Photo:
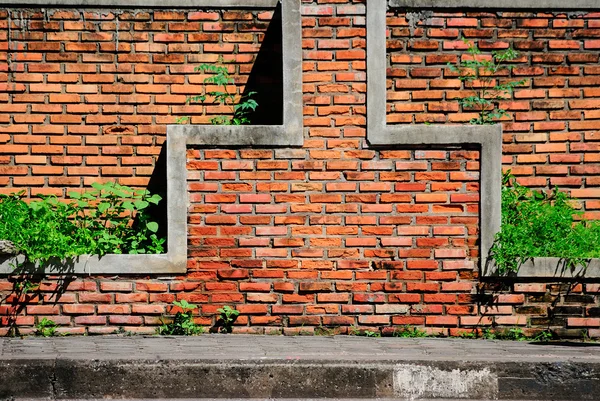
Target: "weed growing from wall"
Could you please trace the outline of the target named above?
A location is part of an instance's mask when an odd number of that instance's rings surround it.
[[[218,323],[218,331],[221,333],[231,333],[233,329],[233,325],[240,313],[239,311],[234,309],[227,305],[226,305],[221,308],[217,309],[217,311],[220,315]]]
[[[44,317],[36,324],[36,334],[45,337],[51,337],[55,335],[58,325],[53,321]]]
[[[497,77],[504,72],[510,72],[514,66],[505,63],[518,57],[518,53],[512,49],[500,51],[493,51],[490,56],[483,55],[479,48],[464,38],[465,43],[469,45],[466,56],[461,57],[456,65],[449,63],[448,66],[451,71],[458,73],[459,79],[463,82],[465,87],[473,91],[473,95],[457,99],[463,110],[475,110],[479,113],[477,117],[470,120],[470,124],[481,125],[493,124],[499,119],[507,115],[507,111],[500,107],[500,102],[509,98],[514,88],[523,84],[528,80],[510,81]]]
[[[393,333],[393,337],[408,338],[418,338],[427,337],[427,333],[424,331],[416,327],[408,325],[404,325],[404,326],[396,328]]]
[[[221,57],[218,64],[205,64],[195,67],[196,72],[211,74],[202,82],[207,85],[215,85],[218,89],[208,91],[203,95],[192,96],[187,98],[187,103],[205,103],[207,100],[229,108],[231,114],[213,117],[210,121],[214,125],[241,125],[250,124],[250,115],[255,111],[258,103],[253,99],[257,92],[250,92],[242,96],[236,104],[236,94],[228,92],[228,86],[234,84],[234,80],[230,75],[227,66],[222,64],[224,63]],[[182,117],[176,120],[179,123],[183,123],[189,120],[189,117]]]

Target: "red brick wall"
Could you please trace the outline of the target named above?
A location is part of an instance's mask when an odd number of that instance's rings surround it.
[[[217,63],[221,56],[236,82],[227,88],[232,93],[242,93],[272,15],[273,11],[126,11],[108,10],[100,11],[48,10],[44,12],[12,10],[9,18],[7,11],[0,11],[0,38],[2,45],[0,56],[0,125],[0,194],[28,188],[29,195],[44,194],[65,195],[65,188],[87,186],[96,181],[117,179],[125,185],[146,186],[153,171],[153,166],[166,136],[166,124],[174,124],[178,117],[190,116],[193,124],[207,123],[214,115],[227,114],[231,110],[212,104],[186,104],[187,97],[215,89],[202,84],[207,75],[193,71],[201,63]]]
[[[571,191],[572,195],[583,200],[587,218],[599,219],[600,178],[599,174],[600,86],[599,50],[600,46],[600,13],[494,12],[477,13],[469,12],[448,13],[434,12],[427,16],[407,18],[406,13],[400,11],[388,16],[388,43],[390,67],[388,71],[388,124],[417,124],[425,122],[459,124],[466,123],[477,114],[467,110],[461,110],[456,98],[473,95],[447,66],[465,58],[467,46],[461,39],[465,38],[476,44],[484,53],[511,48],[519,52],[519,58],[512,63],[516,68],[498,75],[498,80],[528,80],[517,89],[512,97],[500,103],[500,107],[508,111],[509,115],[502,119],[504,133],[503,162],[505,169],[510,169],[522,184],[541,189],[557,185]]]
[[[36,321],[46,316],[60,324],[63,332],[111,333],[119,329],[152,334],[173,300],[184,299],[200,305],[197,322],[208,327],[215,323],[216,309],[226,304],[240,309],[235,332],[300,334],[318,332],[322,326],[346,333],[351,325],[388,332],[404,324],[423,326],[431,333],[452,334],[482,326],[523,327],[533,333],[550,326],[564,335],[600,335],[599,286],[505,281],[481,283],[478,277],[478,151],[471,149],[370,149],[365,141],[366,36],[364,1],[303,1],[303,62],[305,143],[302,149],[188,149],[188,185],[190,193],[188,274],[171,277],[86,277],[68,281],[47,277],[38,291],[16,300],[11,281],[0,282],[3,333],[14,320],[24,333],[31,332]],[[185,105],[186,95],[201,92],[203,76],[193,73],[194,66],[222,55],[233,58],[238,93],[242,91],[272,14],[143,11],[73,14],[73,10],[50,11],[47,15],[12,10],[10,35],[6,11],[0,11],[0,59],[8,60],[0,69],[0,191],[4,193],[30,187],[30,193],[58,193],[99,180],[117,178],[132,185],[146,185],[165,137],[165,126],[179,116],[192,114],[194,123],[206,122],[212,109]],[[504,161],[525,184],[541,187],[557,183],[579,191],[591,216],[597,206],[594,176],[598,154],[593,97],[597,96],[597,56],[598,14],[566,19],[560,16],[511,14],[434,15],[426,25],[409,25],[401,12],[388,20],[393,42],[402,47],[391,52],[390,84],[402,86],[389,91],[390,122],[421,122],[432,117],[451,123],[463,122],[466,117],[447,96],[459,88],[454,77],[447,77],[445,62],[456,60],[461,35],[496,43],[512,43],[524,53],[514,74],[531,79],[510,103],[511,121],[505,121]],[[559,44],[579,45],[579,51],[553,48]],[[115,53],[114,37],[119,36],[119,52]],[[28,21],[29,29],[22,32],[23,21]]]
[[[311,330],[316,326],[335,326],[408,324],[457,325],[458,315],[473,312],[470,293],[474,286],[474,264],[478,226],[478,151],[422,151],[394,150],[377,152],[360,148],[360,139],[334,140],[313,139],[310,149],[284,150],[192,150],[188,152],[189,185],[191,204],[189,219],[190,249],[189,273],[205,279],[203,291],[191,300],[210,304],[245,303],[239,308],[254,326],[267,325],[304,326],[302,330]]]

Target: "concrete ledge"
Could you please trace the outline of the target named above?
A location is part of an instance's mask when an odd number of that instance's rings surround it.
[[[49,7],[82,7],[103,8],[108,7],[131,8],[155,8],[196,8],[200,9],[231,8],[270,8],[275,7],[280,0],[131,0],[124,2],[121,0],[9,0],[3,3],[4,7],[24,7],[28,6]]]
[[[0,399],[41,398],[47,399],[132,398],[162,399],[171,398],[288,399],[313,398],[422,399],[461,399],[596,400],[600,390],[600,356],[597,345],[571,347],[477,340],[373,338],[341,337],[296,337],[203,335],[199,337],[163,338],[92,337],[35,339],[2,339],[0,362]]]
[[[424,145],[429,146],[459,146],[471,145],[480,149],[480,255],[488,255],[493,242],[495,233],[499,231],[501,219],[502,130],[500,125],[486,126],[447,126],[425,125],[395,126],[386,124],[386,69],[387,65],[386,48],[386,8],[374,2],[367,2],[367,138],[371,146],[382,147]]]
[[[558,0],[502,0],[500,1],[488,0],[394,0],[389,0],[389,6],[395,8],[407,8],[416,9],[420,8],[443,9],[453,8],[490,9],[498,10],[513,9],[529,9],[545,11],[572,10],[587,10],[600,9],[600,3],[596,0],[574,0],[570,1]]]
[[[521,278],[536,278],[564,280],[579,279],[596,279],[600,278],[600,259],[591,259],[586,266],[579,265],[573,268],[568,267],[564,259],[549,257],[536,257],[522,264],[518,272],[504,275],[498,275],[493,261],[489,261],[482,273],[482,277],[498,277]]]
[[[303,139],[298,130],[288,130],[283,126],[215,126],[193,125],[173,125],[168,127],[168,135],[177,135],[186,138],[187,144],[202,147],[286,147],[302,146]]]

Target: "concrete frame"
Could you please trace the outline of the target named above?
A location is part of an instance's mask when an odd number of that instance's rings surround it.
[[[380,96],[379,93],[386,93],[386,8],[371,2],[367,5],[367,136],[370,145],[379,147],[420,145],[438,146],[443,145],[478,146],[480,150],[480,277],[499,277],[496,266],[489,257],[489,252],[501,224],[501,214],[502,132],[501,125],[485,126],[390,126],[386,125],[386,96]],[[536,0],[505,0],[500,3],[489,0],[447,0],[443,2],[436,0],[388,0],[391,8],[446,8],[525,9],[529,8],[542,9],[568,9],[573,10],[600,9],[599,0],[575,0],[571,3],[565,3],[561,0],[544,0],[541,4]],[[585,266],[568,267],[563,259],[550,257],[531,258],[521,265],[518,273],[509,273],[507,277],[518,278],[570,279],[586,278],[591,279],[600,278],[600,259],[593,259]]]
[[[166,254],[139,255],[123,255],[111,254],[101,257],[84,255],[76,259],[75,263],[69,264],[58,263],[45,268],[46,274],[172,274],[185,273],[187,269],[187,218],[188,202],[186,156],[187,145],[196,145],[206,147],[250,147],[299,146],[303,145],[302,94],[302,59],[301,38],[302,34],[300,0],[160,0],[161,6],[167,7],[220,8],[274,7],[280,1],[282,5],[283,91],[284,95],[283,116],[283,125],[273,126],[247,126],[171,125],[167,126],[167,164],[167,232],[168,250]],[[12,258],[0,259],[0,274],[14,274]],[[48,6],[72,5],[76,0],[46,0],[44,4]],[[153,0],[130,0],[128,6],[144,3],[145,8],[154,3]],[[116,0],[103,0],[101,4],[94,4],[95,8],[116,4]],[[13,0],[13,4],[32,4],[32,0]],[[97,2],[91,0],[77,0],[77,3],[86,5]]]
[[[501,191],[501,170],[502,129],[500,125],[486,126],[413,126],[395,126],[386,124],[386,71],[387,67],[386,46],[386,8],[372,1],[367,3],[367,139],[372,147],[391,147],[420,145],[433,146],[477,146],[480,150],[480,261],[485,260],[493,243],[495,233],[500,229],[501,207],[500,199]]]

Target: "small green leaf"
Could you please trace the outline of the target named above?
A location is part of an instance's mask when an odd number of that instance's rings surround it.
[[[110,203],[105,202],[101,202],[98,206],[98,211],[101,213],[105,213],[110,207]]]
[[[131,212],[135,210],[135,208],[134,204],[130,201],[126,201],[122,203],[122,207],[126,210]]]
[[[142,210],[148,207],[149,206],[149,202],[142,200],[137,200],[133,202],[137,210]]]
[[[156,205],[162,200],[162,197],[160,195],[156,194],[155,194],[145,199],[149,202]]]
[[[156,233],[157,232],[159,227],[157,222],[148,222],[147,225],[148,230],[154,233]]]

